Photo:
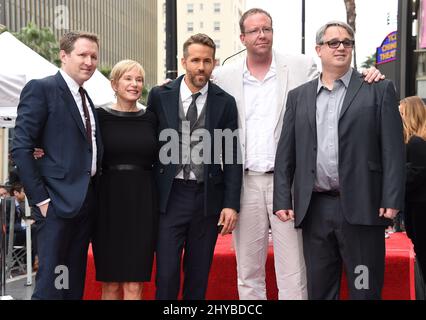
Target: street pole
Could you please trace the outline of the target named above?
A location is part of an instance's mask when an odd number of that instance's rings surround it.
[[[305,54],[306,49],[305,51],[306,30],[306,26],[305,22],[306,18],[306,13],[305,0],[302,0],[302,54]]]
[[[166,78],[171,79],[176,79],[178,71],[177,70],[177,0],[166,0]]]

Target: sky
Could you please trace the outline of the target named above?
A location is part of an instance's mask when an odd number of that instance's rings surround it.
[[[387,35],[392,32],[397,30],[397,22],[398,0],[356,0],[357,14],[356,29],[356,40],[357,60],[359,66],[370,56],[376,52],[376,48],[380,46]],[[246,0],[246,8],[259,7],[271,13],[273,19],[274,35],[274,48],[280,52],[297,54],[301,52],[301,41],[302,28],[301,17],[302,0]],[[329,21],[336,20],[346,21],[346,12],[343,0],[306,0],[306,54],[315,58],[318,66],[320,62],[316,56],[315,47],[315,35],[317,30],[323,25]],[[388,15],[390,18],[390,24],[388,24]]]

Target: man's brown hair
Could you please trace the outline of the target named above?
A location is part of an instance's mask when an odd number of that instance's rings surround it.
[[[252,8],[244,13],[240,19],[239,26],[240,24],[240,30],[242,34],[245,33],[244,23],[248,17],[257,14],[263,14],[267,16],[271,21],[271,28],[273,20],[271,15],[266,11],[262,9],[258,8]]]
[[[74,49],[74,45],[77,40],[81,38],[83,38],[87,39],[96,43],[99,49],[99,39],[97,35],[92,33],[84,32],[79,32],[73,31],[65,34],[63,36],[60,41],[60,50],[62,50],[66,52],[64,53],[70,54]]]
[[[199,33],[190,37],[184,44],[183,46],[183,50],[184,58],[188,58],[188,49],[190,45],[195,44],[199,44],[207,46],[213,49],[213,59],[215,59],[216,47],[215,43],[210,37],[205,34],[203,34]]]

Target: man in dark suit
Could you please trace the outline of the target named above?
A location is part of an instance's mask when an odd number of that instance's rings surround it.
[[[215,43],[207,36],[200,33],[189,38],[185,43],[182,64],[187,74],[164,86],[152,89],[148,101],[148,108],[156,114],[159,122],[158,127],[161,147],[157,175],[160,213],[158,242],[156,256],[157,265],[156,292],[156,299],[177,299],[179,293],[181,256],[184,248],[184,280],[183,298],[187,300],[204,299],[219,226],[223,235],[232,232],[235,226],[239,209],[242,169],[238,161],[238,140],[233,138],[238,136],[238,115],[234,98],[209,81],[215,62]],[[223,138],[217,136],[217,132],[227,130],[231,135],[231,146],[220,148]],[[163,141],[165,136],[171,137],[171,142]],[[166,159],[171,151],[171,162]],[[217,155],[218,147],[221,152]]]
[[[338,299],[342,266],[342,261],[346,271],[351,299],[380,299],[384,276],[385,247],[384,238],[385,228],[403,207],[404,193],[404,148],[402,128],[394,86],[389,80],[371,84],[365,83],[359,73],[351,68],[352,54],[354,43],[354,33],[351,27],[344,23],[335,21],[327,24],[318,31],[316,51],[321,60],[323,69],[321,77],[297,88],[290,92],[275,164],[274,213],[284,219],[295,219],[295,227],[302,227],[304,255],[307,269],[308,295],[310,299]]]
[[[70,32],[63,36],[60,43],[61,70],[55,75],[39,80],[30,81],[22,91],[18,110],[12,154],[15,161],[30,204],[36,208],[35,213],[38,232],[37,237],[39,261],[39,267],[33,299],[81,299],[83,294],[88,246],[90,237],[92,216],[94,212],[95,198],[93,181],[98,169],[102,152],[98,123],[92,102],[82,86],[92,76],[96,69],[99,49],[97,36],[93,34]],[[36,146],[44,150],[45,156],[36,161],[33,156],[33,151]]]

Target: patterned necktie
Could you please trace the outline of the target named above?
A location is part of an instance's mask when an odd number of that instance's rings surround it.
[[[86,101],[86,94],[85,90],[81,87],[79,89],[80,96],[81,95],[83,109],[85,121],[86,136],[91,147],[92,145],[92,129],[91,125],[90,116]]]
[[[196,102],[197,98],[202,94],[199,92],[192,95],[192,101],[190,105],[186,115],[186,119],[190,122],[190,128],[192,132],[192,130],[198,118],[198,114]],[[183,168],[184,180],[187,181],[189,180],[190,176],[191,169],[191,165],[190,164],[186,164]]]
[[[190,105],[186,115],[186,119],[190,122],[190,125],[191,131],[194,126],[198,118],[198,114],[196,102],[197,98],[202,94],[200,92],[193,94],[192,95],[192,101]]]

